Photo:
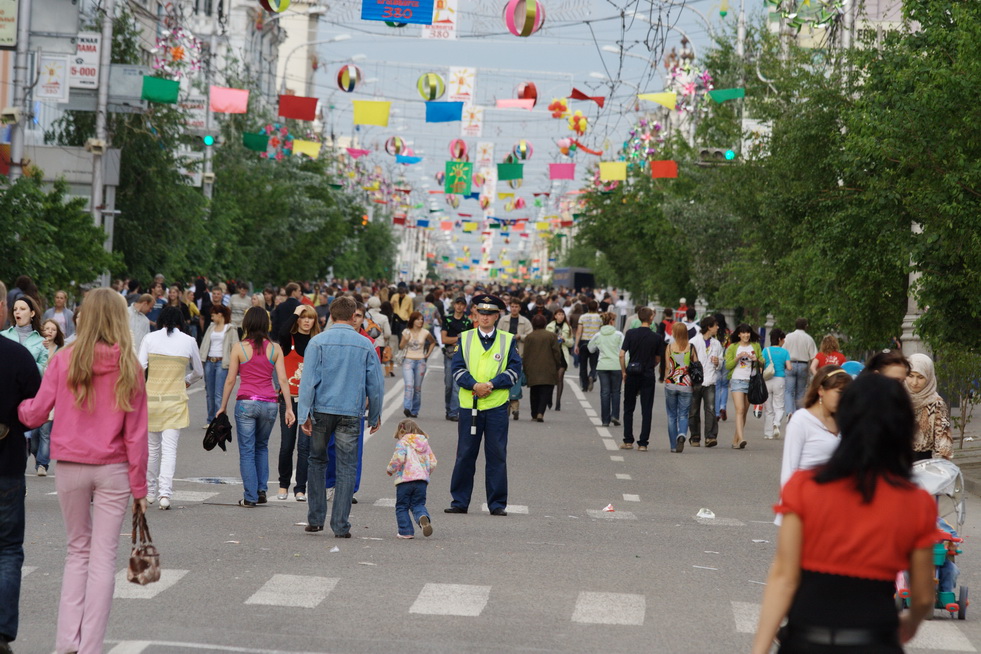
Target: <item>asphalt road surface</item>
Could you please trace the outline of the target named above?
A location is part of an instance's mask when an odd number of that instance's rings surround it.
[[[364,444],[364,478],[352,513],[353,539],[334,539],[330,531],[306,534],[306,504],[276,500],[279,427],[270,438],[270,503],[252,510],[234,506],[241,495],[236,441],[227,453],[202,450],[205,403],[200,381],[191,388],[191,426],[183,431],[179,448],[173,509],[148,511],[149,527],[162,556],[163,578],[143,588],[124,581],[130,534],[120,534],[117,583],[105,648],[111,654],[365,652],[643,652],[696,653],[748,651],[777,534],[770,509],[777,496],[782,441],[763,441],[761,420],[749,416],[747,450],[730,450],[733,422],[722,423],[717,449],[687,447],[682,455],[669,453],[662,386],[657,387],[651,452],[618,451],[622,428],[599,426],[599,386],[584,395],[570,373],[561,412],[548,411],[542,424],[530,422],[527,388],[520,421],[511,423],[509,446],[509,516],[499,518],[486,513],[481,455],[470,514],[445,515],[456,445],[456,424],[444,420],[442,360],[434,356],[425,381],[420,421],[439,461],[427,494],[435,532],[431,538],[396,540],[395,487],[384,470],[394,448],[393,430],[402,414],[402,379],[388,379],[383,427]],[[48,478],[28,477],[26,556],[17,654],[52,652],[65,548],[64,531],[55,493],[56,464]],[[943,613],[924,625],[910,652],[974,652],[981,648],[981,605],[960,622]],[[971,522],[981,503],[970,497],[960,580],[981,592],[981,526]],[[695,518],[701,508],[712,510],[715,519]]]

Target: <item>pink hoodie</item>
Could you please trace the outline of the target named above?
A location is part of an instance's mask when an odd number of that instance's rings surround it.
[[[147,493],[148,428],[147,401],[143,376],[139,376],[138,385],[131,400],[133,411],[123,412],[115,407],[115,383],[118,377],[120,351],[118,345],[109,346],[101,343],[96,345],[94,363],[94,407],[89,411],[87,400],[80,408],[75,403],[75,397],[67,382],[67,377],[72,347],[63,348],[50,361],[36,397],[21,402],[18,409],[19,418],[26,427],[35,428],[46,422],[51,410],[55,409],[55,419],[51,435],[50,453],[53,460],[96,465],[128,463],[131,489],[134,498],[144,498]]]
[[[410,434],[404,434],[397,444],[396,449],[387,469],[388,475],[395,475],[395,484],[412,481],[420,480],[428,482],[432,471],[436,468],[437,460],[430,447],[427,437],[422,434]]]

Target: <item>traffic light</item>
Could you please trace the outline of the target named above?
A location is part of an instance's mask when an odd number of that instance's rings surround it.
[[[732,162],[737,158],[737,154],[733,148],[710,148],[704,147],[699,150],[699,157],[703,162],[712,163],[721,163]]]
[[[368,222],[369,222],[369,218],[367,214],[363,214],[362,219],[362,226],[367,226]]]
[[[210,147],[214,145],[216,141],[215,137],[209,134],[202,137],[203,144],[208,147]]]

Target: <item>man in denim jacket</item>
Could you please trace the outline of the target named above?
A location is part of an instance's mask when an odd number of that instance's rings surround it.
[[[360,334],[352,324],[357,306],[351,297],[339,297],[329,306],[333,325],[310,340],[304,355],[304,368],[299,391],[297,419],[304,433],[311,437],[308,474],[308,532],[322,531],[326,517],[326,502],[325,474],[327,463],[327,443],[331,434],[335,433],[336,471],[337,478],[330,523],[336,538],[350,538],[350,513],[359,454],[358,449],[360,422],[367,400],[369,425],[373,434],[379,428],[384,392],[382,369],[371,341]]]

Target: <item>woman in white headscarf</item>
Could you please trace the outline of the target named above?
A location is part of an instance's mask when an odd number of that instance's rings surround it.
[[[915,460],[938,458],[951,459],[953,444],[950,427],[949,410],[947,404],[937,392],[937,385],[933,360],[928,356],[920,353],[909,356],[910,372],[905,383],[911,397],[916,418],[917,428],[913,446]]]

